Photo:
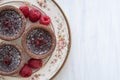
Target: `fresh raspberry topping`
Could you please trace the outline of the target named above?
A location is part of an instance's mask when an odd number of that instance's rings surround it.
[[[42,67],[42,60],[40,59],[33,59],[33,58],[29,60],[28,63],[29,66],[34,69],[38,69]]]
[[[45,15],[46,16],[41,16],[39,23],[40,21],[40,24],[46,25],[49,25],[51,21],[50,17]]]
[[[41,42],[40,40],[37,40],[36,43],[37,46],[39,46]]]
[[[19,8],[26,18],[28,18],[29,14],[29,10],[28,6],[22,6]]]
[[[4,21],[3,24],[6,26],[8,26],[9,21],[8,23],[8,21]]]
[[[12,62],[7,58],[5,58],[4,60],[4,64],[8,65]]]
[[[29,64],[25,64],[21,70],[20,69],[20,73],[19,73],[21,77],[30,77],[32,73],[32,69],[27,65]]]
[[[29,18],[31,22],[36,22],[40,19],[41,15],[40,11],[36,9],[34,9],[34,8],[30,10],[29,13]]]

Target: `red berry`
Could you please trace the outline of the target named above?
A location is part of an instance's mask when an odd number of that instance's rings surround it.
[[[40,11],[36,9],[34,9],[34,8],[30,10],[29,13],[29,20],[32,22],[36,22],[40,19],[41,15]]]
[[[22,69],[21,69],[19,73],[21,77],[30,77],[32,73],[32,69],[26,64],[25,64]]]
[[[10,64],[10,60],[7,58],[4,59],[4,64],[9,65]]]
[[[9,22],[8,21],[4,21],[3,24],[6,26],[8,26]]]
[[[41,42],[39,41],[41,40],[37,40],[36,43],[37,46],[39,46]]]
[[[26,18],[29,16],[29,10],[28,6],[22,6],[19,8]]]
[[[51,21],[50,17],[48,16],[41,16],[40,20],[40,24],[47,25],[49,25]]]
[[[42,60],[40,59],[33,59],[33,58],[29,60],[28,63],[29,66],[34,69],[38,69],[42,67]]]

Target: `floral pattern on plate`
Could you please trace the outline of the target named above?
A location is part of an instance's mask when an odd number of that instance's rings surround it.
[[[55,76],[63,66],[65,61],[66,61],[68,55],[70,50],[71,42],[71,38],[69,25],[63,12],[56,2],[53,0],[0,0],[0,6],[5,5],[13,5],[17,7],[24,4],[31,6],[35,6],[40,9],[51,18],[52,22],[51,26],[52,25],[53,27],[52,28],[55,33],[57,41],[55,50],[54,51],[49,60],[44,66],[43,68],[33,74],[31,77],[27,78],[16,77],[6,76],[0,76],[0,80],[49,80]]]

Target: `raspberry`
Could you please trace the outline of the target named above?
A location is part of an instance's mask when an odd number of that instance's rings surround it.
[[[37,46],[39,46],[41,42],[39,41],[41,40],[37,40],[36,43]]]
[[[9,59],[7,58],[5,58],[4,61],[5,64],[8,65],[11,63]]]
[[[47,25],[49,25],[51,21],[50,17],[48,16],[41,16],[40,20],[40,24]]]
[[[4,21],[3,24],[6,26],[8,26],[9,22],[8,21]]]
[[[42,60],[40,59],[33,59],[33,58],[29,60],[28,63],[29,66],[34,69],[38,69],[42,67]]]
[[[21,69],[19,73],[21,77],[27,77],[31,76],[32,72],[32,69],[27,65],[29,64],[25,64],[22,69]]]
[[[28,6],[22,6],[19,8],[26,18],[29,16],[29,10]]]
[[[34,8],[30,10],[29,13],[29,20],[32,22],[36,22],[40,19],[41,15],[40,11],[36,9],[34,9]]]

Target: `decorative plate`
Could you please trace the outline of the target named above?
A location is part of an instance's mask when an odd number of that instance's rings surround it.
[[[69,25],[67,20],[63,12],[56,2],[53,0],[0,0],[0,6],[6,5],[10,5],[18,7],[22,5],[26,4],[32,7],[35,7],[42,11],[43,13],[48,15],[48,17],[49,15],[52,21],[51,27],[54,32],[56,36],[57,41],[55,50],[54,51],[51,56],[47,57],[49,58],[44,59],[44,66],[39,70],[33,73],[31,77],[27,78],[22,78],[18,76],[2,76],[1,74],[0,79],[1,80],[49,80],[53,79],[63,66],[68,56],[70,50],[71,42],[71,38]],[[16,43],[15,42],[17,43],[18,40],[12,42]],[[31,23],[27,24],[28,25]],[[1,39],[0,41],[2,41]]]

